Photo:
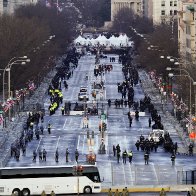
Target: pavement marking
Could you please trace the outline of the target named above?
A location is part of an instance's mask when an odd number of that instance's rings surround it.
[[[127,185],[126,179],[125,172],[124,164],[122,162],[123,168],[123,172],[124,180],[124,184]]]
[[[42,138],[42,136],[39,141],[38,145],[36,149],[36,153],[37,152],[41,142]]]
[[[67,121],[67,118],[66,118],[64,123],[63,126],[63,130],[65,130],[65,126]]]
[[[84,154],[85,141],[85,135],[83,135],[83,141],[82,150],[82,154]]]
[[[133,181],[132,172],[131,164],[129,164],[130,174],[130,179],[131,185],[133,185]]]
[[[56,148],[57,150],[59,142],[60,138],[60,137],[59,135],[57,142],[55,150]]]
[[[77,149],[78,149],[80,140],[80,134],[78,137]]]
[[[159,181],[156,170],[153,162],[152,164],[155,175],[156,179],[156,180],[159,184]]]

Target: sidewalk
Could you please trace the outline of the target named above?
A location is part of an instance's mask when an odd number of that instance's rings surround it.
[[[161,99],[161,95],[159,91],[154,85],[153,81],[151,80],[149,76],[144,70],[140,70],[139,73],[140,78],[141,80],[144,93],[148,95],[151,99],[152,102],[155,106],[162,118],[163,123],[164,121],[164,126],[166,130],[169,130],[171,127],[176,130],[184,145],[184,148],[179,148],[178,151],[181,154],[187,154],[188,152],[188,147],[190,143],[190,139],[189,139],[187,134],[180,125],[180,124],[177,119],[173,116],[172,117],[173,105],[170,99],[165,102],[162,102]],[[196,147],[194,147],[194,152],[196,152]]]

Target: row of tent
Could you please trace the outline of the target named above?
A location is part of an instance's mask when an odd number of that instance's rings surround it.
[[[118,37],[115,37],[113,34],[109,39],[104,36],[105,35],[100,35],[96,38],[91,38],[93,39],[87,38],[85,38],[80,35],[74,40],[75,45],[88,46],[97,46],[97,45],[109,47],[111,46],[116,47],[131,47],[133,45],[133,41],[130,41],[129,36],[128,38],[126,34],[122,34]]]

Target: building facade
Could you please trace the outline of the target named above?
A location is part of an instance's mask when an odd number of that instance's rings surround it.
[[[145,1],[144,6],[144,16],[149,17],[147,18],[152,19],[153,23],[154,24],[158,24],[164,22],[171,21],[177,18],[178,2],[178,0],[143,0]]]
[[[36,4],[37,2],[37,0],[1,0],[0,3],[0,14],[13,14],[15,9],[22,5],[32,4]]]
[[[196,61],[196,54],[195,56],[196,50],[196,26],[196,22],[195,20],[196,16],[195,11],[196,5],[194,4],[194,0],[180,0],[179,2],[178,21],[178,38],[179,48],[179,52],[182,58],[184,59],[185,65],[193,62],[194,64]]]
[[[144,0],[111,0],[111,21],[114,21],[114,18],[116,14],[117,14],[119,10],[123,8],[127,8],[127,7],[132,9],[135,13],[140,15],[141,13],[142,15],[142,1]]]

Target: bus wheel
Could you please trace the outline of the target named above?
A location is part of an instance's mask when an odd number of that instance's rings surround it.
[[[84,186],[84,193],[89,194],[93,193],[92,192],[92,190],[90,186],[86,186],[85,188]]]
[[[28,188],[24,188],[22,191],[22,196],[30,196],[30,190]]]
[[[12,193],[17,196],[21,196],[21,192],[20,189],[16,188],[14,189],[13,189]]]

